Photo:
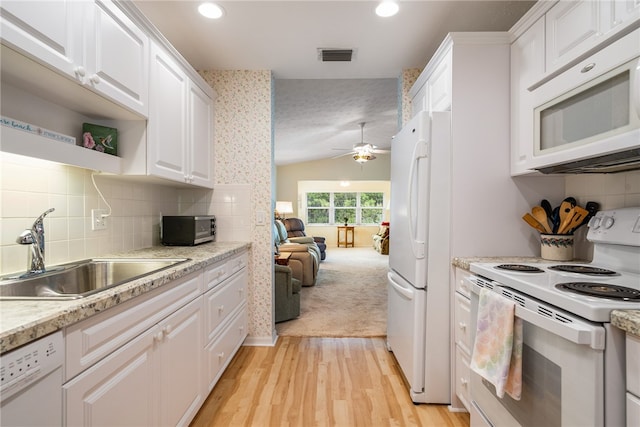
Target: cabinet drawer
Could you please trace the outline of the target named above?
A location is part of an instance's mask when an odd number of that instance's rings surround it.
[[[456,345],[455,368],[455,391],[457,396],[466,408],[469,410],[470,406],[470,396],[469,392],[470,378],[470,359],[467,353]]]
[[[246,306],[243,306],[238,312],[224,332],[213,342],[205,348],[205,361],[207,386],[207,392],[212,390],[222,373],[244,340],[247,335],[247,319]]]
[[[471,277],[471,273],[466,270],[460,268],[456,268],[455,273],[455,281],[456,279],[455,288],[456,292],[460,293],[470,299],[471,295],[471,285],[468,279]]]
[[[640,397],[640,338],[627,334],[626,339],[626,364],[627,386],[627,390]]]
[[[246,268],[228,279],[221,285],[209,291],[204,295],[205,317],[205,342],[210,342],[218,332],[220,326],[246,299],[246,286],[248,278],[248,274]]]
[[[248,263],[248,254],[243,254],[215,264],[206,268],[204,274],[205,290],[209,290],[217,286],[234,273],[246,267]]]
[[[470,300],[462,295],[455,293],[455,322],[454,326],[455,342],[462,347],[469,353],[471,349],[471,339],[470,304]]]
[[[182,278],[144,295],[132,299],[124,303],[70,326],[66,330],[66,379],[70,379],[109,354],[182,306],[198,297],[202,291],[202,275],[200,271]]]

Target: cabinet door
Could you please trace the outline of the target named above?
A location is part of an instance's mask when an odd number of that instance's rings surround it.
[[[148,77],[149,39],[147,35],[117,7],[112,2],[97,0],[89,8],[88,13],[90,25],[86,25],[84,55],[84,62],[87,74],[85,83],[115,101],[141,114],[146,117],[148,112]]]
[[[574,1],[562,0],[546,13],[546,72],[550,72],[567,63],[594,45],[596,40],[601,37],[600,26],[600,2],[591,0],[584,0]]]
[[[434,70],[427,83],[429,94],[428,99],[430,112],[435,111],[447,111],[451,109],[452,95],[452,55],[451,50],[443,59]]]
[[[155,366],[155,349],[159,344],[154,337],[160,328],[155,327],[133,340],[63,386],[66,422],[66,426],[114,426],[119,425],[144,426],[159,425],[157,401],[158,377]]]
[[[153,42],[151,48],[149,115],[147,141],[148,173],[177,181],[185,182],[187,174],[185,169],[186,161],[187,116],[186,118],[187,106],[186,101],[188,80],[186,75],[172,57]]]
[[[518,175],[532,172],[527,168],[533,157],[534,141],[534,118],[533,114],[534,104],[534,95],[527,89],[543,75],[545,70],[545,31],[544,20],[540,19],[516,40],[511,44],[511,157],[511,175]]]
[[[213,100],[201,89],[194,83],[190,81],[189,84],[188,103],[189,137],[189,170],[188,179],[190,183],[211,188],[213,187]]]
[[[160,388],[162,395],[160,400],[163,417],[161,425],[188,425],[198,411],[206,396],[201,375],[202,371],[203,328],[202,313],[202,298],[198,298],[163,321],[160,326],[163,335],[157,374],[161,377],[162,381]]]
[[[424,84],[420,90],[416,94],[412,99],[411,105],[412,113],[411,117],[415,117],[420,111],[427,111],[429,106],[428,97],[428,84]]]
[[[83,5],[73,0],[39,1],[1,1],[0,6],[0,32],[3,44],[7,45],[61,73],[77,78],[77,62],[80,56]]]

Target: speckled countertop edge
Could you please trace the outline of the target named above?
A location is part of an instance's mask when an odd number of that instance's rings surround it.
[[[640,337],[640,310],[614,310],[611,315],[611,324],[621,329],[630,334],[635,336]]]
[[[251,243],[243,242],[214,242],[191,247],[176,247],[158,246],[119,254],[103,256],[99,258],[190,258],[188,261],[136,280],[131,281],[87,297],[75,300],[53,301],[32,300],[28,301],[0,301],[0,353],[3,353],[89,317],[95,314],[158,288],[174,280],[194,272],[249,248]]]
[[[640,337],[640,310],[613,310],[611,314],[611,324],[627,332]],[[452,265],[466,270],[470,270],[470,264],[474,262],[489,262],[493,263],[497,262],[512,263],[524,262],[533,263],[551,262],[542,258],[530,257],[457,257],[452,259]]]

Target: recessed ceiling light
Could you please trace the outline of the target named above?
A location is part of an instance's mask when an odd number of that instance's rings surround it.
[[[198,8],[199,13],[204,16],[211,19],[217,19],[221,18],[224,14],[224,9],[218,5],[213,3],[202,3]]]
[[[397,2],[392,0],[383,0],[376,8],[376,15],[383,17],[390,17],[395,15],[399,10],[399,6]]]

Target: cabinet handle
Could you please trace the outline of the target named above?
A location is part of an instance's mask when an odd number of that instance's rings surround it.
[[[95,74],[93,74],[89,79],[91,83],[95,84],[99,84],[101,80],[99,76]]]
[[[169,335],[172,331],[173,329],[171,325],[168,325],[163,328],[163,333],[165,336]]]
[[[468,381],[464,378],[460,378],[460,382],[466,389],[467,383],[468,385]]]
[[[224,358],[225,354],[224,352],[220,352],[218,355],[219,361],[222,361]]]
[[[164,335],[162,331],[161,331],[156,334],[155,333],[154,340],[157,344],[158,343],[162,342]]]
[[[586,65],[581,69],[581,73],[586,73],[592,70],[596,65],[595,63],[591,63]]]
[[[81,77],[83,77],[86,75],[86,71],[84,67],[80,66],[79,66],[74,69],[75,74],[76,74]]]
[[[466,330],[466,326],[467,327],[466,323],[462,322],[459,322],[459,328],[462,330]]]
[[[224,311],[224,305],[220,305],[218,308],[219,314],[222,314]]]

